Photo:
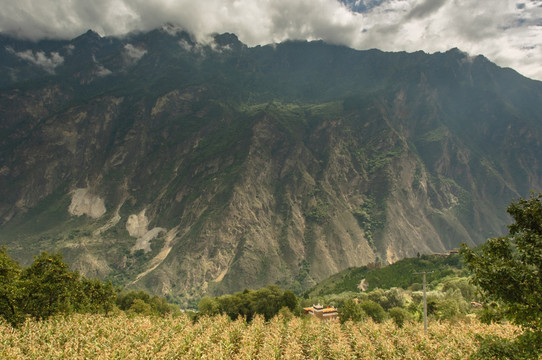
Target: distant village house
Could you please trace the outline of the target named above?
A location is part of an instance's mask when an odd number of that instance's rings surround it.
[[[312,315],[317,319],[321,321],[333,321],[338,320],[338,310],[334,307],[329,307],[325,308],[319,304],[311,307],[304,308],[305,314]]]

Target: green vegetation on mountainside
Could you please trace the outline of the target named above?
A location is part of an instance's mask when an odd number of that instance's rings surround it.
[[[405,289],[409,287],[421,288],[422,279],[422,275],[415,273],[427,272],[427,284],[438,284],[445,278],[451,276],[465,276],[468,272],[458,254],[451,254],[447,256],[439,255],[422,255],[416,258],[408,258],[400,260],[393,264],[384,267],[374,264],[367,266],[346,269],[322,281],[312,288],[305,292],[305,297],[314,297],[333,294],[337,294],[348,291],[355,292],[361,291],[358,287],[364,278],[368,286],[367,291],[378,288],[383,289],[389,289],[393,287],[399,287]]]

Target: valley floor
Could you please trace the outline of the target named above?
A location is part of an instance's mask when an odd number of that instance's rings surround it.
[[[249,324],[243,320],[231,321],[227,316],[205,317],[194,323],[186,316],[161,318],[140,316],[131,318],[121,315],[106,317],[98,315],[74,315],[67,317],[56,317],[43,322],[28,321],[17,330],[4,323],[0,323],[0,358],[7,359],[327,359],[467,359],[478,347],[477,335],[496,335],[509,338],[517,336],[521,330],[511,325],[484,325],[475,320],[464,322],[430,322],[427,337],[423,333],[423,325],[419,323],[409,323],[399,329],[392,321],[376,324],[370,320],[357,324],[349,322],[341,326],[338,322],[330,323],[321,322],[308,318],[294,318],[287,320],[277,316],[267,323],[259,316]]]

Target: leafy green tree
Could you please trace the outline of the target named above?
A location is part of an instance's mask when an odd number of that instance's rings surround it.
[[[512,216],[514,223],[508,226],[509,232],[507,236],[490,239],[477,250],[471,249],[463,244],[461,250],[467,265],[473,272],[473,281],[482,291],[484,302],[500,302],[505,316],[513,321],[530,329],[516,341],[519,351],[515,354],[522,354],[524,349],[530,354],[522,358],[528,358],[534,354],[542,355],[542,346],[538,340],[542,338],[542,209],[542,194],[532,193],[528,199],[520,199],[509,206],[506,211]]]
[[[282,293],[281,303],[282,307],[287,307],[290,311],[294,311],[297,307],[298,303],[298,299],[297,298],[293,292],[289,290],[285,290],[283,294]]]
[[[198,306],[198,310],[200,314],[204,315],[208,315],[210,316],[218,314],[220,312],[220,308],[218,302],[214,299],[208,296],[205,296],[199,301]]]
[[[79,279],[79,274],[70,270],[67,264],[63,262],[61,253],[51,254],[44,252],[41,255],[37,256],[31,266],[23,270],[20,277],[22,288],[24,295],[21,301],[24,312],[38,319],[43,319],[60,312],[67,313],[73,311],[76,301],[74,301],[74,295],[77,291]]]
[[[370,300],[360,302],[360,306],[363,311],[376,322],[379,323],[383,322],[386,319],[387,315],[385,311],[380,304]]]
[[[367,315],[360,305],[356,303],[353,299],[347,299],[338,310],[339,315],[339,319],[342,324],[348,321],[358,322],[366,318]]]
[[[507,236],[489,239],[478,251],[469,248],[463,244],[461,250],[467,264],[473,270],[473,281],[482,291],[486,302],[493,300],[502,301],[506,315],[517,323],[540,331],[542,322],[542,194],[531,194],[530,199],[521,199],[513,203],[507,208],[507,212],[511,215],[515,222],[508,226],[510,232]]]
[[[395,322],[397,326],[401,328],[404,324],[405,322],[413,319],[413,316],[406,309],[399,307],[392,307],[388,312],[389,317]]]
[[[447,292],[451,290],[459,290],[463,298],[467,301],[473,301],[475,298],[476,287],[469,282],[468,278],[452,278],[446,280],[443,282],[442,291]]]
[[[457,316],[461,313],[459,304],[457,299],[451,298],[444,298],[436,301],[436,308],[434,313],[439,319],[444,320],[450,320]]]
[[[151,315],[152,315],[152,308],[150,304],[141,299],[135,299],[132,304],[128,310],[128,314]]]
[[[150,302],[149,303],[151,306],[153,313],[159,315],[163,315],[177,313],[175,312],[179,311],[177,306],[173,304],[168,303],[166,299],[166,298],[159,296],[155,295],[150,298]]]
[[[19,264],[9,257],[9,256],[4,246],[0,250],[0,316],[13,325],[20,323],[24,318],[19,307],[19,303],[21,295],[19,278],[21,271]]]
[[[116,301],[117,306],[122,310],[125,311],[129,310],[132,305],[136,299],[139,299],[146,303],[150,303],[151,296],[144,291],[137,291],[132,290],[128,291],[124,291],[118,294]]]
[[[279,286],[275,285],[270,285],[263,288],[256,290],[253,294],[253,305],[254,313],[260,314],[264,315],[266,321],[276,315],[282,306],[282,291]]]
[[[279,286],[275,285],[271,285],[255,290],[250,290],[246,289],[242,292],[238,292],[232,295],[225,295],[215,298],[206,297],[202,298],[198,306],[200,314],[213,315],[217,313],[224,313],[234,320],[240,316],[245,317],[247,321],[251,321],[256,314],[262,314],[267,321],[278,314],[281,309],[285,307],[291,311],[301,311],[298,308],[298,300],[293,292],[287,290],[283,292]]]
[[[117,293],[114,288],[111,282],[104,283],[97,279],[87,279],[83,278],[81,282],[81,293],[85,296],[87,304],[87,310],[93,313],[99,313],[103,312],[106,316],[114,308],[117,297]]]
[[[118,294],[116,298],[116,304],[118,308],[124,311],[129,311],[133,313],[160,315],[171,314],[179,311],[176,306],[167,302],[166,298],[158,296],[152,296],[148,293],[144,291],[137,291],[132,290],[128,291],[124,291]],[[146,311],[147,307],[145,305],[145,311],[139,312],[134,310],[133,305],[137,302],[135,309],[143,309],[142,303],[146,304],[150,307],[150,311]]]
[[[281,308],[278,313],[279,316],[282,316],[283,320],[286,322],[290,321],[294,316],[294,315],[292,312],[289,307],[285,306]]]

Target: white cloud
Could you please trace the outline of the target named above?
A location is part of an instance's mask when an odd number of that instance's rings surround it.
[[[473,55],[482,54],[501,66],[511,67],[527,76],[542,80],[542,38],[542,0],[526,1],[524,6],[509,0],[492,0],[491,4],[477,0],[449,0],[445,1],[419,0],[390,0],[364,14],[365,30],[364,37],[352,43],[355,48],[375,47],[390,51],[403,50],[409,51],[424,50],[428,52],[444,51],[453,47],[457,47]]]
[[[100,77],[104,77],[109,75],[112,74],[112,71],[106,68],[102,65],[97,65],[96,71],[96,75]]]
[[[109,75],[112,74],[112,71],[106,68],[96,60],[95,56],[92,56],[92,59],[96,66],[95,74],[99,77],[104,77]]]
[[[12,48],[8,47],[5,49],[13,54],[22,59],[28,61],[50,73],[53,74],[56,67],[60,65],[64,62],[64,58],[56,52],[50,53],[48,57],[43,51],[33,52],[32,50],[28,50],[19,52],[14,51]]]
[[[147,50],[133,46],[132,44],[127,44],[124,46],[125,52],[124,50],[124,55],[127,63],[132,64],[133,64],[140,60],[147,52]]]
[[[542,79],[542,48],[542,0],[496,0],[488,1],[470,0],[345,0],[349,7],[336,0],[208,0],[204,1],[182,0],[5,0],[0,10],[0,31],[6,31],[30,38],[56,37],[73,38],[90,28],[103,35],[120,35],[135,30],[148,30],[159,27],[166,23],[178,24],[195,36],[198,41],[206,42],[210,33],[235,32],[243,42],[251,46],[293,39],[320,39],[361,49],[376,48],[392,51],[410,51],[423,50],[428,52],[443,51],[455,46],[472,54],[483,54],[502,66],[510,66],[526,75]],[[355,8],[364,9],[361,13],[353,12]],[[179,31],[173,26],[165,30]]]

